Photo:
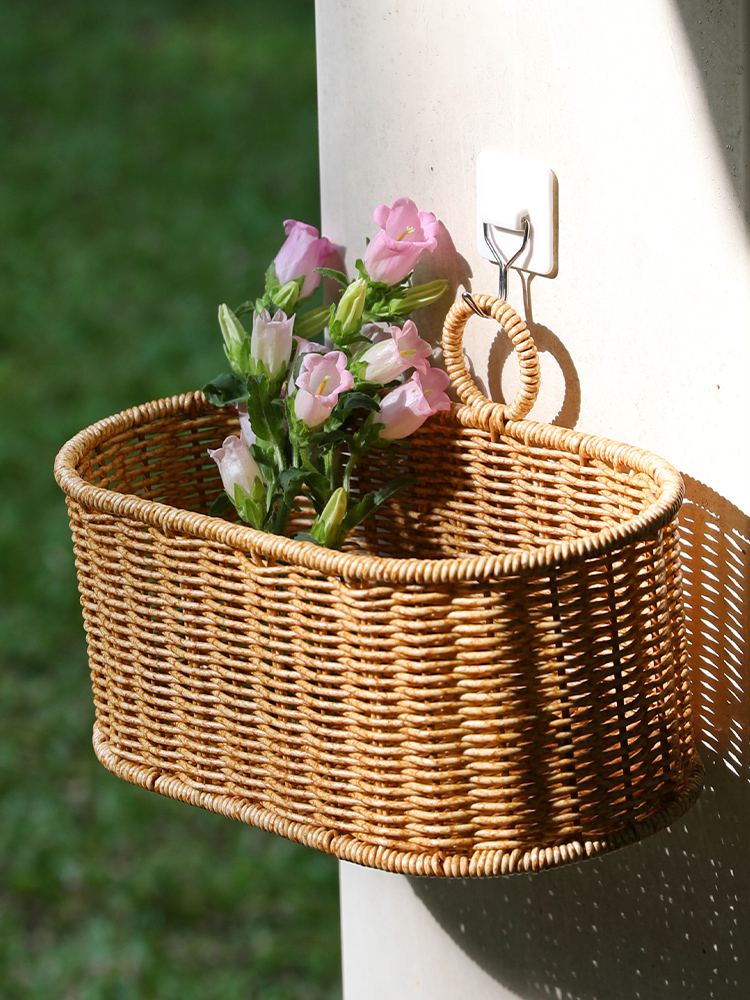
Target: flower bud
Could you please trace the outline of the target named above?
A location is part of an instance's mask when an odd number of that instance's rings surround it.
[[[330,309],[327,305],[310,310],[303,314],[297,313],[295,317],[294,335],[301,338],[308,339],[317,335],[324,329],[328,322],[330,314]]]
[[[225,345],[225,352],[233,370],[239,374],[246,375],[251,370],[250,353],[250,338],[242,324],[232,311],[226,304],[222,304],[218,311],[218,317]]]
[[[286,283],[273,293],[273,302],[279,311],[283,311],[288,315],[292,313],[300,297],[300,285],[297,280],[293,280]]]
[[[400,298],[392,300],[391,304],[394,312],[400,315],[405,316],[415,310],[430,304],[442,296],[449,287],[449,283],[441,278],[436,280],[407,288],[404,294]]]
[[[344,338],[348,338],[359,330],[367,292],[367,281],[359,277],[347,286],[335,311],[334,319],[340,326],[339,335]]]
[[[312,295],[320,283],[321,276],[317,269],[326,265],[335,253],[335,249],[328,239],[320,236],[316,228],[296,220],[286,220],[284,224],[287,239],[274,259],[275,272],[282,287],[292,280],[299,278],[304,278],[300,294],[301,299],[305,299]]]
[[[318,515],[310,529],[310,534],[319,544],[329,547],[337,547],[340,540],[341,526],[346,515],[348,500],[346,492],[342,486],[334,491],[322,512]]]

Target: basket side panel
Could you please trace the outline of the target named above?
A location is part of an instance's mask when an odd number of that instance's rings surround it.
[[[679,791],[694,752],[684,680],[684,636],[681,591],[673,572],[673,531],[657,535],[625,550],[561,574],[557,582],[560,604],[560,647],[565,668],[566,697],[563,709],[569,720],[575,775],[574,807],[583,836],[612,832],[633,821],[644,822],[655,810],[656,803],[666,806]]]
[[[97,546],[90,540],[86,514],[80,505],[68,498],[67,503],[69,514],[84,627],[86,638],[96,718],[103,732],[108,736],[111,728],[110,721],[109,687],[107,679],[107,659],[104,654],[106,639],[106,624],[100,616],[101,592],[98,581]]]
[[[195,539],[168,537],[136,521],[73,508],[73,522],[81,598],[87,635],[98,728],[115,753],[127,761],[156,769],[160,773],[176,776],[195,789],[210,792],[225,791],[225,747],[217,656],[207,624],[205,590],[213,569],[207,545]]]

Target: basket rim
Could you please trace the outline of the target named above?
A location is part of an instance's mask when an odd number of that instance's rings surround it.
[[[577,539],[549,543],[536,549],[518,549],[493,555],[432,558],[378,556],[326,549],[311,542],[288,538],[230,522],[216,516],[188,511],[157,501],[88,484],[76,470],[86,452],[115,435],[160,419],[181,415],[193,418],[214,408],[199,390],[141,404],[95,422],[66,442],[55,457],[54,477],[67,497],[85,507],[116,516],[127,517],[170,532],[215,541],[237,550],[350,580],[399,583],[437,584],[487,580],[527,574],[546,569],[561,570],[593,556],[603,555],[648,536],[675,519],[684,498],[684,485],[680,472],[662,458],[643,449],[582,432],[524,419],[505,421],[502,435],[527,446],[556,449],[578,455],[582,462],[588,457],[630,467],[651,477],[662,490],[661,495],[641,513],[620,525],[607,527]],[[468,428],[477,428],[477,416],[471,404],[452,404],[450,412],[436,414],[430,420],[443,423],[456,421]]]

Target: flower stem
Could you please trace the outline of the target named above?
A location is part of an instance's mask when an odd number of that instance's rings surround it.
[[[350,494],[350,485],[351,477],[355,464],[361,456],[359,452],[353,449],[348,460],[344,470],[342,484],[348,497]]]

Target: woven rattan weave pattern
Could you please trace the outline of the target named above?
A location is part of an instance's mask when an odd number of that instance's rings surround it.
[[[691,727],[676,521],[682,494],[681,478],[668,464],[644,451],[523,419],[536,393],[539,366],[527,329],[511,308],[498,300],[476,295],[476,302],[502,324],[520,353],[523,386],[509,408],[490,403],[467,376],[460,339],[470,308],[460,300],[450,311],[444,331],[445,364],[464,403],[426,422],[397,460],[418,483],[359,528],[342,553],[263,533],[206,514],[222,485],[207,451],[237,426],[232,412],[211,408],[198,393],[150,403],[102,421],[71,440],[59,454],[55,473],[68,498],[96,706],[95,749],[105,766],[127,780],[278,833],[351,861],[409,874],[490,875],[542,869],[621,847],[667,824],[687,809],[699,792],[702,776]],[[375,461],[362,473],[363,487],[395,474]]]

